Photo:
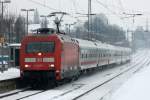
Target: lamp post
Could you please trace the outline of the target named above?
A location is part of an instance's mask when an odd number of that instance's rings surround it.
[[[27,13],[26,19],[27,17],[27,31],[26,35],[28,35],[28,24],[29,26],[28,20],[29,12],[34,11],[34,9],[21,9],[21,11],[23,11]]]
[[[4,1],[0,1],[2,8],[2,18],[1,18],[3,21],[3,17],[4,13],[3,14],[4,10],[4,4],[6,3],[10,3],[12,1],[6,0]]]
[[[128,15],[128,17],[122,17],[125,18],[134,18],[132,19],[133,27],[134,29],[135,17],[144,15],[140,13],[127,13],[123,12],[124,15]],[[134,31],[132,29],[131,33],[132,32],[131,40],[132,38],[131,42],[132,40],[131,45],[133,51],[136,49],[132,46],[134,46],[133,41],[134,43]],[[128,35],[127,34],[127,36],[128,36]]]
[[[2,73],[4,70],[4,66],[5,68],[3,61],[3,49],[4,37],[3,28],[2,21],[3,23],[4,10],[4,4],[9,3],[12,1],[6,0],[4,1],[0,1],[0,2],[2,9],[1,23],[0,23],[2,31],[1,29],[2,34],[3,32],[1,39],[2,40],[1,43],[2,44],[1,48],[1,52],[2,64]]]
[[[71,29],[70,30],[71,26],[75,25],[77,22],[75,22],[71,24],[66,24],[67,27],[68,25],[68,32],[70,36],[71,31],[70,33]]]

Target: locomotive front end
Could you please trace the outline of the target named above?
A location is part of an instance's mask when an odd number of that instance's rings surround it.
[[[59,58],[60,52],[61,52],[59,48],[60,48],[61,44],[57,35],[58,34],[50,34],[52,35],[42,36],[44,35],[32,36],[28,36],[23,39],[21,44],[20,55],[20,64],[21,76],[23,79],[38,80],[42,81],[45,79],[56,80],[60,80],[60,56]]]

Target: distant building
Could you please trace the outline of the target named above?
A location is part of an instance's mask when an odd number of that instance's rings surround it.
[[[34,16],[33,23],[35,24],[39,24],[40,22],[40,18],[38,10],[36,9],[34,12]]]
[[[48,21],[46,17],[43,19],[42,18],[41,24],[41,28],[48,28]]]

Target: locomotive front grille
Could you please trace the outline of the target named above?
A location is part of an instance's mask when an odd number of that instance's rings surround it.
[[[54,58],[43,58],[43,62],[54,62]]]
[[[24,61],[27,62],[36,62],[36,58],[25,58]]]
[[[26,58],[25,57],[24,62],[54,62],[54,58],[50,57],[52,58]]]

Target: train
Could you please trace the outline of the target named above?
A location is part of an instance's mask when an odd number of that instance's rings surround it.
[[[100,68],[103,66],[119,63],[124,63],[130,61],[131,49],[126,47],[115,46],[97,41],[93,41],[74,38],[71,38],[70,36],[63,34],[57,33],[57,31],[51,28],[38,28],[34,33],[34,34],[24,37],[25,38],[21,41],[20,54],[20,70],[21,78],[28,80],[47,80],[46,82],[56,81],[60,81],[66,79],[70,79],[75,77],[79,77],[81,73],[91,69],[95,69]]]

